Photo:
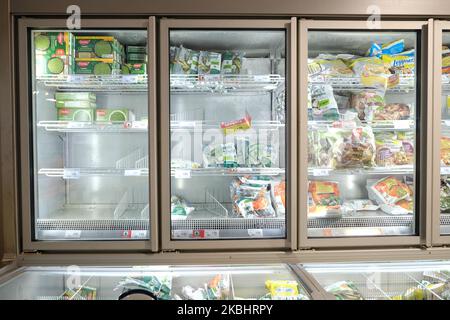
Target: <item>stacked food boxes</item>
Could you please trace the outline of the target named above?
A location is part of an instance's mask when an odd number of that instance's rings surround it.
[[[96,107],[96,94],[91,92],[55,92],[55,98],[56,102],[55,103],[57,110],[57,120],[66,121],[88,121],[90,122],[94,120],[95,111]]]
[[[129,45],[127,48],[126,60],[126,64],[123,65],[122,70],[122,74],[146,74],[147,70],[147,52],[145,46],[133,46]]]
[[[77,74],[104,75],[113,75],[120,74],[122,65],[124,61],[124,48],[113,36],[75,36],[75,62],[74,73]]]
[[[49,74],[62,74],[66,75],[72,73],[74,63],[73,58],[74,36],[68,32],[36,32],[34,35],[35,59],[36,59],[35,64],[36,68],[35,71],[37,76]]]

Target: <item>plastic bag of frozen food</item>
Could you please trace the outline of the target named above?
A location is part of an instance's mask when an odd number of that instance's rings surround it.
[[[282,299],[296,298],[299,294],[299,286],[296,281],[286,280],[266,280],[265,285],[267,290],[270,292],[271,298],[275,300]]]
[[[207,299],[210,300],[225,300],[229,298],[230,296],[230,278],[228,274],[218,274],[207,283],[206,290]]]
[[[220,74],[221,70],[221,64],[222,60],[221,55],[220,53],[204,51],[200,51],[199,55],[198,66],[198,73],[201,74]]]
[[[397,74],[404,74],[402,75],[411,74],[415,74],[415,50],[413,49],[407,51],[396,54],[385,54],[381,55],[382,61],[386,63],[391,71]]]
[[[374,120],[406,120],[410,118],[411,112],[411,106],[407,104],[401,103],[390,103],[383,106],[379,106],[375,111],[373,117]]]
[[[312,119],[315,120],[338,120],[339,116],[338,107],[335,99],[333,93],[333,89],[331,85],[314,85],[311,89],[309,93],[309,99],[311,103]]]
[[[378,166],[385,166],[404,165],[413,164],[414,158],[414,143],[413,145],[414,138],[412,133],[400,132],[385,131],[375,133],[376,149],[376,156],[375,161]]]
[[[386,89],[387,88],[391,88],[398,84],[399,80],[398,75],[392,74],[389,69],[388,65],[379,58],[375,57],[365,57],[353,60],[350,64],[350,66],[356,75],[360,76],[360,80],[362,84],[367,86]]]
[[[384,98],[385,92],[384,90],[379,90],[375,91],[362,91],[351,96],[350,103],[351,107],[355,109],[358,114],[358,119],[365,121],[369,121],[373,120],[374,114],[377,109],[384,106],[385,102]]]
[[[216,144],[213,143],[206,146],[203,150],[203,157],[204,167],[237,167],[236,150],[234,143]]]
[[[132,277],[127,277],[119,282],[114,290],[118,290],[121,289],[126,290],[137,289],[135,288],[149,290],[156,297],[161,300],[171,300],[172,277],[168,275],[167,276],[159,275],[148,275],[150,276]]]
[[[233,180],[230,186],[230,190],[233,208],[233,213],[238,216],[246,218],[271,217],[275,217],[275,212],[272,206],[270,192],[270,178],[259,176],[247,176],[243,177],[239,177]]]
[[[341,209],[342,199],[340,195],[339,186],[337,182],[329,181],[310,181],[308,189],[309,204],[308,209],[308,216],[323,216],[330,215],[341,214]]]
[[[222,56],[222,73],[225,74],[240,74],[242,65],[242,58],[244,57],[244,53],[239,51],[226,51]]]
[[[443,213],[449,213],[450,211],[450,180],[446,178],[441,178],[440,185],[440,211]]]
[[[278,152],[276,146],[274,146],[262,143],[255,143],[249,145],[249,150],[248,154],[249,160],[249,165],[252,167],[273,167],[277,165],[278,159]]]
[[[446,46],[442,46],[442,74],[449,74],[450,72],[450,49]]]
[[[363,300],[363,297],[354,283],[350,281],[341,281],[334,283],[326,287],[325,288],[326,291],[334,295],[337,299],[338,300]]]
[[[353,200],[349,200],[344,202],[342,206],[342,208],[343,212],[347,213],[361,211],[375,211],[379,209],[379,206],[373,203],[373,201],[366,199],[357,199]]]
[[[178,196],[172,196],[171,199],[171,218],[174,219],[185,219],[191,212],[195,210],[195,208],[188,205],[186,201],[182,198]]]
[[[401,53],[404,49],[404,39],[399,39],[381,45],[377,43],[372,43],[368,50],[366,54],[366,56],[372,57],[377,56],[377,57],[383,54],[387,54],[389,55]]]
[[[199,52],[180,46],[176,52],[173,70],[175,74],[198,74],[198,64]]]
[[[450,137],[441,137],[440,149],[440,153],[441,165],[448,166],[450,165]]]
[[[331,168],[332,164],[333,146],[336,141],[336,135],[327,131],[318,129],[320,130],[309,130],[308,133],[309,142],[308,145],[308,164],[313,167],[327,168]]]
[[[377,181],[370,179],[367,180],[367,186],[369,198],[379,204],[381,209],[388,214],[407,214],[413,212],[413,190],[405,183],[392,176],[388,176]]]
[[[330,60],[317,58],[311,61],[311,63],[319,64],[320,68],[320,74],[325,76],[332,77],[339,77],[352,76],[353,72],[342,60],[338,59],[334,59]]]
[[[376,149],[374,136],[371,127],[364,126],[360,126],[350,130],[346,129],[334,128],[330,129],[330,133],[333,133],[337,137],[336,141],[333,145],[333,168],[355,168],[371,167],[375,165],[375,151]]]
[[[177,54],[177,52],[179,49],[179,48],[174,46],[170,46],[169,57],[170,69],[170,73],[175,73],[174,66],[175,66],[175,62]]]
[[[271,192],[272,202],[275,208],[278,217],[279,216],[284,216],[286,211],[286,195],[285,197],[286,189],[286,184],[284,180],[273,180],[271,183]]]

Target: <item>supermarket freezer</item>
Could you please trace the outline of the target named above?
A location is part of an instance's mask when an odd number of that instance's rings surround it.
[[[154,126],[155,118],[153,85],[148,82],[148,70],[153,70],[154,46],[154,17],[147,20],[123,20],[119,22],[106,19],[85,21],[81,30],[68,31],[64,20],[21,19],[19,26],[19,47],[25,54],[21,56],[20,88],[21,92],[21,131],[30,133],[22,137],[23,228],[24,250],[65,248],[70,249],[96,248],[101,249],[156,249],[157,243],[151,241],[151,229],[156,230],[156,226],[150,224],[151,216],[156,215],[155,208],[156,191],[150,192],[150,185],[155,186],[154,170],[156,151]]]
[[[242,265],[228,266],[224,265],[206,266],[146,266],[124,267],[79,267],[75,266],[63,267],[24,267],[11,272],[0,279],[0,300],[116,300],[138,292],[146,294],[152,299],[171,300],[245,300],[249,299],[278,300],[306,300],[321,298],[322,294],[307,278],[304,282],[295,272],[293,268],[285,264],[276,265]]]
[[[311,21],[300,21],[299,37],[300,49],[300,125],[304,133],[300,137],[300,173],[299,190],[300,246],[316,247],[420,244],[419,225],[424,224],[426,211],[421,200],[426,199],[427,189],[425,175],[430,173],[430,156],[425,151],[432,135],[423,114],[427,112],[427,102],[423,98],[427,89],[425,73],[427,63],[422,52],[427,46],[428,31],[426,22],[383,22],[378,30],[367,30],[365,22],[349,21]]]

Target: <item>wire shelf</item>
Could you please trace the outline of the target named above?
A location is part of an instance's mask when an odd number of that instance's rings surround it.
[[[149,230],[149,223],[148,219],[84,219],[36,219],[36,228],[40,230],[71,230],[94,231],[103,231],[126,230]]]
[[[353,175],[357,174],[374,175],[380,175],[399,174],[397,175],[406,174],[414,174],[414,165],[399,165],[397,166],[376,167],[368,168],[353,168],[343,169],[321,168],[308,168],[308,175],[317,177],[321,176],[338,175]]]
[[[214,129],[222,130],[220,127],[220,123],[213,121],[186,121],[170,121],[170,127],[172,131],[179,130],[187,131],[191,130]],[[252,121],[251,128],[260,129],[277,130],[285,127],[285,124],[278,121]],[[236,132],[245,134],[248,131],[243,129]]]
[[[355,91],[375,89],[380,89],[373,86],[368,86],[361,83],[361,77],[328,77],[321,75],[317,76],[309,77],[308,83],[310,86],[317,85],[322,85],[327,84],[332,86],[334,90],[348,90]],[[404,92],[408,93],[410,92],[414,92],[415,88],[415,75],[401,75],[399,78],[399,83],[392,88],[388,88],[387,91],[400,93]]]
[[[195,176],[229,176],[252,175],[261,175],[276,176],[285,174],[285,168],[197,168],[193,169],[171,169],[171,176],[178,178],[189,178]]]
[[[412,131],[416,128],[414,120],[403,120],[381,121],[338,121],[327,121],[309,120],[308,123],[308,130],[327,130],[330,128],[334,128],[351,129],[359,125],[358,122],[363,126],[370,126],[373,132],[383,132],[388,130],[397,131]]]
[[[74,74],[72,75],[41,75],[36,78],[38,84],[42,84],[48,87],[53,87],[61,91],[72,91],[87,90],[95,92],[98,91],[109,91],[132,92],[146,92],[148,89],[148,82],[147,75],[84,75]]]
[[[233,92],[270,92],[284,85],[285,79],[279,75],[274,74],[260,75],[198,75],[170,74],[170,81],[171,93],[184,92],[203,92],[201,93],[209,92],[213,93],[218,92],[222,93]]]
[[[285,228],[285,218],[260,218],[256,219],[238,218],[192,219],[187,219],[181,220],[172,220],[172,230],[197,230],[201,229],[220,230],[232,229],[233,230],[262,229],[281,229]]]
[[[81,177],[98,176],[148,176],[149,173],[148,168],[136,168],[130,167],[132,168],[43,168],[39,169],[38,174],[48,176],[46,177],[69,179],[77,179]]]
[[[141,121],[125,122],[117,123],[109,122],[105,123],[101,122],[87,122],[65,121],[40,121],[37,123],[37,127],[40,127],[47,131],[54,132],[63,132],[86,133],[124,133],[147,132],[147,122]]]
[[[308,228],[361,228],[386,227],[413,227],[414,219],[413,215],[406,215],[398,216],[383,214],[378,211],[378,215],[372,214],[368,216],[366,211],[365,215],[360,213],[359,216],[345,216],[332,218],[328,217],[321,218],[323,217],[308,218]]]

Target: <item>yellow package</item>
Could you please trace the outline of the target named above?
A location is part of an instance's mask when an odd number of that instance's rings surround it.
[[[386,63],[392,70],[395,70],[395,73],[406,74],[414,74],[415,70],[415,57],[413,56],[401,55],[382,55],[382,61]]]
[[[270,294],[271,294],[272,298],[277,297],[291,297],[298,296],[299,294],[298,287],[298,283],[295,281],[283,280],[267,280],[265,283],[266,289],[269,290]]]

